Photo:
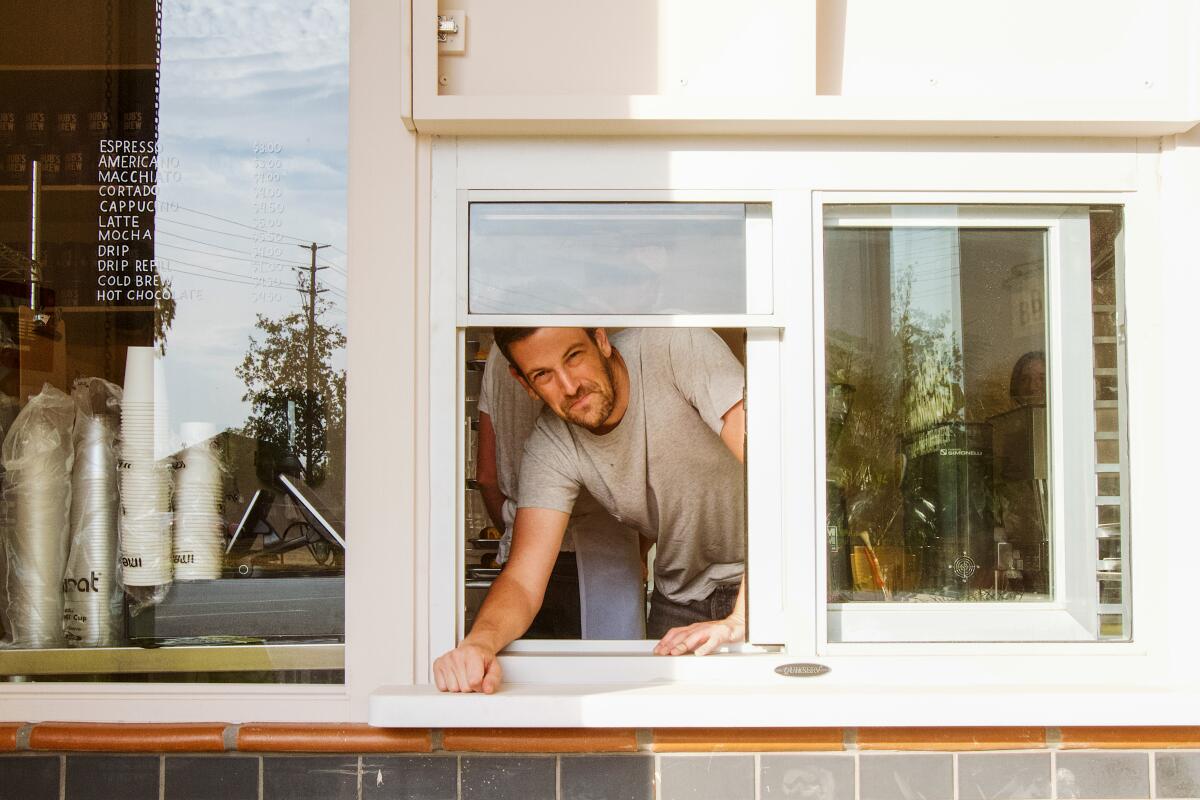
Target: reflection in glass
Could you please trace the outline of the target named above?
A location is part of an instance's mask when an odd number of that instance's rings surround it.
[[[69,26],[53,4],[6,4],[0,11],[6,46],[0,58],[0,393],[0,421],[5,433],[4,540],[19,557],[34,551],[13,530],[37,530],[56,552],[36,575],[0,555],[0,585],[16,586],[16,606],[0,595],[0,644],[27,648],[341,641],[343,631],[345,416],[345,215],[348,5],[344,0],[296,2],[286,13],[248,0],[163,1],[113,0],[72,6]],[[337,665],[325,659],[309,673],[260,673],[251,680],[341,680]],[[186,671],[160,659],[140,671],[129,649],[117,656],[122,674]],[[223,670],[253,669],[214,656],[188,670],[204,680]],[[50,515],[54,492],[68,489],[69,513]],[[60,456],[42,445],[53,439],[67,444]],[[26,675],[52,676],[48,662]],[[48,611],[58,613],[56,623],[41,630]],[[74,658],[63,674],[82,674]]]
[[[471,203],[470,212],[469,309],[471,313],[588,314],[747,313],[747,225],[768,218],[766,206],[708,203]]]
[[[827,227],[825,234],[825,301],[827,389],[827,488],[830,600],[834,602],[889,600],[1029,601],[1047,599],[1052,593],[1047,448],[1046,231],[1026,229],[894,227]]]

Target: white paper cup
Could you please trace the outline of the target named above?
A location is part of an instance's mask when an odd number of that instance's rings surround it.
[[[155,377],[156,347],[128,347],[127,352],[123,393],[123,405],[138,403],[153,403],[155,398]]]

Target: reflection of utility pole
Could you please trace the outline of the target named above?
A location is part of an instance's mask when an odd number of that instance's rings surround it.
[[[308,294],[307,314],[306,391],[305,399],[306,415],[303,436],[304,460],[306,478],[310,483],[314,480],[313,469],[314,447],[313,427],[316,410],[315,381],[316,359],[315,349],[316,325],[316,306],[318,295],[328,290],[317,290],[317,272],[328,267],[317,267],[317,251],[331,245],[319,245],[314,242],[309,245],[297,245],[310,251],[311,257],[307,290]]]

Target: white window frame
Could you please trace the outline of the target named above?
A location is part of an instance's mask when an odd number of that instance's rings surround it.
[[[431,570],[440,578],[430,584],[430,649],[439,653],[453,648],[465,634],[463,498],[465,494],[464,431],[462,369],[466,329],[507,326],[717,327],[746,329],[747,481],[747,570],[777,575],[782,559],[782,452],[777,431],[781,423],[779,368],[782,316],[760,284],[775,285],[779,249],[789,247],[785,234],[781,245],[778,226],[771,223],[769,236],[759,217],[747,218],[747,305],[761,309],[759,313],[697,314],[471,314],[468,305],[469,215],[471,203],[668,202],[770,203],[762,192],[718,191],[493,190],[454,188],[454,143],[439,141],[434,148],[434,203],[432,208],[431,307],[445,312],[453,307],[455,325],[435,325],[430,337],[430,530],[454,533],[432,538],[430,555]],[[774,578],[752,583],[747,603],[752,609],[749,636],[751,642],[773,645],[784,636],[782,582]],[[543,655],[619,652],[649,656],[654,643],[643,640],[616,643],[575,640],[517,640],[506,652]],[[660,661],[642,657],[631,670],[649,680],[659,677]]]
[[[818,628],[825,652],[837,653],[844,644],[868,642],[1072,641],[1095,642],[1098,637],[1099,606],[1096,579],[1096,521],[1080,514],[1083,509],[1093,514],[1096,505],[1094,444],[1095,435],[1092,393],[1091,276],[1088,261],[1090,226],[1086,208],[1078,205],[999,206],[981,205],[937,205],[906,198],[904,216],[892,218],[887,203],[868,206],[861,195],[820,194],[815,205],[822,218],[822,228],[1019,229],[1046,232],[1046,331],[1049,449],[1054,599],[1044,602],[1012,603],[948,603],[930,604],[832,603],[828,614],[819,615]],[[815,237],[814,277],[824,289],[823,237]],[[821,586],[827,586],[827,558],[817,559]],[[827,215],[826,206],[861,206]],[[821,440],[819,452],[824,452],[824,425],[815,427]],[[819,519],[825,519],[824,496],[819,494]],[[1127,195],[1109,201],[1124,206]],[[822,349],[818,374],[825,374]],[[1090,325],[1070,324],[1082,318]]]
[[[455,570],[431,568],[429,601],[428,648],[415,666],[420,685],[381,688],[372,698],[370,721],[383,725],[470,725],[485,717],[495,725],[771,725],[1186,724],[1200,697],[1193,664],[1199,638],[1191,632],[1186,579],[1168,554],[1186,544],[1186,531],[1166,528],[1163,431],[1154,418],[1154,392],[1167,384],[1158,353],[1165,341],[1160,315],[1158,142],[1137,140],[895,139],[464,139],[438,140],[433,167],[432,279],[447,266],[442,248],[458,248],[453,214],[459,191],[554,192],[595,200],[608,191],[628,198],[707,197],[772,203],[775,240],[776,315],[781,315],[781,435],[788,528],[825,529],[815,500],[824,470],[824,449],[817,447],[823,378],[813,353],[824,345],[813,240],[822,229],[818,197],[835,197],[844,202],[1030,205],[1123,205],[1126,260],[1138,265],[1138,280],[1127,285],[1129,381],[1128,414],[1135,429],[1144,432],[1129,454],[1132,506],[1138,510],[1138,532],[1128,582],[1136,602],[1135,638],[1128,642],[861,643],[830,649],[818,626],[826,601],[815,575],[824,557],[824,536],[783,536],[778,574],[785,626],[784,653],[739,654],[704,658],[651,658],[624,648],[585,647],[573,655],[516,647],[501,655],[506,687],[499,695],[441,695],[430,684],[429,669],[453,625]],[[429,329],[434,337],[463,324],[453,303],[439,303],[431,292]],[[772,668],[791,662],[818,662],[832,670],[816,680],[779,677]],[[432,380],[429,407],[455,403],[452,372]],[[457,458],[457,433],[448,424],[429,438],[429,447]],[[446,546],[430,517],[431,547]],[[445,348],[446,363],[456,364],[456,349]],[[764,577],[751,568],[751,588]]]

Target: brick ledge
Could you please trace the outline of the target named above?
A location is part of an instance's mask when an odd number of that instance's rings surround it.
[[[130,752],[389,753],[474,752],[505,753],[657,752],[662,753],[699,752],[862,751],[967,751],[1072,749],[1125,750],[1200,749],[1200,726],[1076,727],[841,728],[699,729],[661,728],[639,730],[631,729],[480,728],[474,729],[385,729],[359,724],[221,723],[157,724],[44,722],[40,723],[0,722],[0,752],[34,751],[85,752]]]

